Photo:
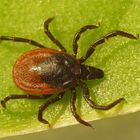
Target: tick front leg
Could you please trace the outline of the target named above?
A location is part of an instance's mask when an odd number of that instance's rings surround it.
[[[33,40],[19,37],[3,36],[0,36],[0,41],[7,41],[20,42],[27,43],[40,48],[47,48],[45,46]]]
[[[44,31],[45,33],[53,43],[57,45],[62,51],[66,52],[66,50],[62,44],[53,36],[49,29],[49,26],[50,22],[55,18],[51,18],[47,19],[44,23]]]
[[[50,97],[52,95],[44,95],[40,96],[28,95],[29,94],[25,95],[19,95],[15,94],[17,95],[11,95],[7,96],[1,101],[1,105],[5,108],[6,108],[6,104],[9,100],[22,99],[45,99]]]
[[[75,35],[73,39],[73,51],[76,58],[78,47],[78,40],[80,39],[82,32],[83,34],[86,30],[91,29],[95,29],[99,27],[95,25],[88,25],[84,26],[81,28],[79,30]]]
[[[80,85],[83,91],[83,96],[86,102],[87,102],[89,106],[95,109],[102,110],[108,110],[112,108],[118,104],[123,100],[125,99],[123,98],[121,98],[117,100],[112,103],[105,106],[95,104],[90,98],[89,91],[87,85],[83,82],[81,80]]]
[[[48,106],[62,99],[64,95],[65,92],[61,92],[63,93],[60,93],[55,97],[49,100],[43,104],[39,107],[38,116],[38,120],[43,123],[45,124],[49,124],[50,125],[48,121],[43,118],[43,112],[46,108],[47,109]]]
[[[114,31],[107,34],[96,41],[92,43],[88,50],[87,50],[86,54],[79,59],[80,62],[82,63],[88,59],[92,54],[98,45],[99,45],[105,42],[105,40],[116,36],[120,36],[132,39],[138,39],[139,37],[139,35],[135,36],[132,34],[122,31],[116,30],[118,31]]]
[[[85,121],[81,119],[79,115],[77,114],[75,105],[76,101],[76,90],[77,89],[73,88],[72,87],[71,92],[72,93],[70,105],[71,111],[76,120],[80,123],[86,126],[92,127],[92,125]]]

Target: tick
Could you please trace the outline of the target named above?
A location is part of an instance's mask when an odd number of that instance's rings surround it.
[[[68,54],[63,46],[52,34],[49,29],[49,23],[55,18],[50,18],[45,21],[44,26],[44,32],[48,37],[61,51],[56,50],[47,48],[43,45],[33,40],[19,37],[4,36],[0,36],[0,41],[10,41],[27,43],[35,46],[39,48],[39,49],[32,50],[25,53],[20,56],[13,67],[13,80],[17,87],[28,93],[23,95],[10,95],[5,97],[1,102],[2,106],[6,109],[6,104],[9,100],[20,99],[47,99],[47,101],[40,106],[38,112],[38,120],[43,123],[50,125],[48,121],[43,118],[43,114],[44,110],[48,108],[48,106],[62,99],[64,96],[66,90],[70,89],[71,91],[70,108],[73,115],[78,122],[84,125],[92,127],[89,123],[82,119],[78,114],[76,110],[76,87],[78,86],[82,89],[83,97],[89,106],[95,109],[102,110],[108,110],[110,109],[122,101],[124,98],[117,99],[116,101],[107,105],[98,105],[93,101],[90,98],[89,90],[87,84],[83,81],[90,80],[99,79],[104,77],[104,73],[101,69],[91,66],[85,65],[84,62],[92,55],[95,50],[97,46],[105,42],[105,40],[116,36],[121,36],[132,39],[137,39],[138,37],[126,32],[118,30],[111,32],[100,38],[91,44],[85,53],[81,58],[77,58],[78,42],[82,33],[89,29],[94,29],[99,27],[95,25],[86,25],[79,29],[77,33],[74,35],[72,47],[73,47],[73,54]]]

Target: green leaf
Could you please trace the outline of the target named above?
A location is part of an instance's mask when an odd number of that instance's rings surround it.
[[[126,31],[135,35],[140,33],[140,15],[139,0],[118,0],[113,2],[106,0],[76,0],[78,1],[70,0],[60,0],[62,1],[54,0],[23,0],[3,0],[0,5],[0,35],[25,37],[26,38],[30,38],[43,44],[50,48],[58,49],[46,36],[43,31],[43,22],[50,17],[55,17],[55,20],[51,24],[50,28],[52,32],[62,43],[67,49],[69,53],[72,53],[72,41],[74,35],[79,28],[87,24],[93,24],[98,25],[100,22],[100,27],[95,30],[89,31],[83,34],[79,42],[78,56],[80,57],[84,54],[90,43],[109,32],[113,30],[121,30]],[[103,111],[95,110],[89,107],[82,97],[82,92],[78,87],[77,94],[77,110],[82,118],[88,121],[114,116],[130,113],[140,110],[140,44],[140,40],[132,40],[121,37],[117,37],[108,40],[97,48],[95,52],[85,63],[86,64],[100,68],[105,71],[105,77],[100,80],[87,81],[89,87],[92,100],[101,105],[106,105],[121,97],[124,97],[126,101],[121,103],[109,111]],[[45,100],[17,100],[13,101],[9,101],[7,105],[7,109],[3,109],[0,105],[0,135],[1,137],[47,130],[48,126],[38,122],[37,117],[38,108]],[[2,99],[6,96],[12,94],[25,94],[24,92],[17,88],[13,82],[12,75],[12,68],[17,58],[25,52],[35,48],[36,47],[24,43],[6,42],[0,42],[0,99]],[[68,91],[62,100],[50,106],[44,113],[44,117],[49,121],[53,128],[71,125],[77,123],[71,113],[69,108],[70,92]]]

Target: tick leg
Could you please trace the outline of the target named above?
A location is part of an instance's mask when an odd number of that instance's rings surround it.
[[[40,48],[46,48],[46,47],[39,43],[33,40],[19,37],[3,36],[0,36],[0,41],[7,41],[20,42],[31,44],[31,45],[36,46]]]
[[[80,123],[86,126],[92,127],[92,125],[85,121],[81,119],[79,115],[77,114],[75,105],[76,101],[76,90],[77,89],[73,88],[71,90],[72,95],[71,98],[71,104],[70,105],[71,111],[76,120]]]
[[[66,52],[66,50],[62,44],[55,38],[49,30],[49,28],[48,30],[50,22],[55,18],[51,18],[47,19],[44,23],[44,31],[45,33],[53,43],[57,45],[62,51]]]
[[[137,36],[139,35],[135,36],[132,34],[122,31],[116,30],[118,31],[114,31],[107,34],[96,41],[91,44],[85,55],[80,58],[79,61],[82,63],[87,60],[87,58],[91,56],[94,51],[96,47],[97,46],[105,42],[105,40],[116,36],[120,36],[132,39],[138,39],[139,36]]]
[[[81,28],[79,30],[75,35],[73,39],[73,50],[75,57],[77,55],[78,45],[78,40],[80,39],[82,32],[83,34],[86,30],[90,29],[94,29],[99,27],[95,25],[87,25],[85,26],[84,26]]]
[[[22,99],[45,99],[51,96],[52,95],[46,95],[38,96],[30,95],[26,94],[28,95],[11,95],[7,96],[1,101],[1,105],[5,108],[6,108],[6,104],[9,100]]]
[[[43,104],[39,107],[38,116],[38,120],[43,123],[45,124],[49,124],[49,122],[47,120],[43,119],[43,112],[46,108],[47,109],[48,106],[62,99],[64,95],[64,92],[63,92],[61,93],[60,93],[55,97],[49,100]]]
[[[84,82],[80,82],[80,85],[83,91],[83,96],[85,100],[88,104],[90,107],[100,110],[108,110],[112,108],[123,100],[125,99],[123,98],[121,98],[117,100],[112,103],[105,106],[95,104],[90,98],[89,91],[87,86]]]

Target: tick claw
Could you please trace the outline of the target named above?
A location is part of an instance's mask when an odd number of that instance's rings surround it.
[[[43,119],[39,120],[41,122],[45,124],[48,124],[50,128],[50,123],[46,120],[42,118]]]
[[[1,102],[1,104],[5,109],[6,107],[6,105],[3,99]]]

